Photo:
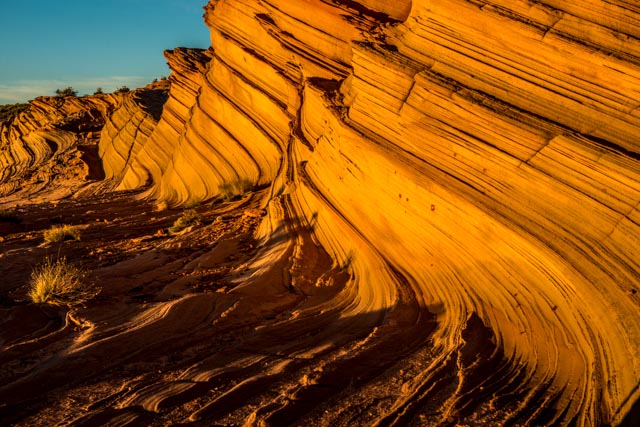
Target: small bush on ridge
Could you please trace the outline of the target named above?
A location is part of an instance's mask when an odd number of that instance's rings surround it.
[[[81,234],[79,229],[77,226],[67,225],[62,225],[58,226],[55,226],[49,229],[44,232],[44,237],[45,241],[54,243],[57,242],[61,242],[67,240],[80,240],[80,236]]]
[[[219,190],[221,195],[225,201],[231,201],[236,197],[244,194],[251,190],[253,186],[252,182],[248,179],[244,178],[239,179],[231,182],[225,182],[219,186]]]
[[[56,89],[55,94],[59,97],[77,96],[77,91],[70,86],[64,89]]]
[[[173,226],[169,228],[169,232],[176,233],[190,226],[200,224],[202,220],[202,216],[193,209],[189,209],[184,211],[180,217],[174,222]]]

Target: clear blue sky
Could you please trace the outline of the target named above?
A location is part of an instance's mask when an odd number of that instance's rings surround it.
[[[202,17],[206,0],[0,0],[0,104],[23,102],[41,95],[54,95],[55,89],[73,86],[80,94],[93,93],[98,86],[109,92],[120,86],[139,87],[169,73],[162,51],[179,46],[209,48],[209,32]]]

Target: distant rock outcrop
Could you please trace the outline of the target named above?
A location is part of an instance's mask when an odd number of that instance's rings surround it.
[[[3,130],[0,181],[8,193],[25,174],[74,142],[65,127],[79,126],[68,114],[81,109],[106,122],[99,141],[106,176],[120,189],[147,188],[147,196],[176,205],[220,197],[224,185],[245,180],[255,188],[269,188],[262,203],[268,214],[257,233],[263,247],[238,281],[237,293],[254,295],[285,287],[312,301],[268,325],[273,341],[247,335],[247,358],[234,367],[241,378],[232,392],[191,411],[191,421],[235,410],[226,403],[241,398],[252,404],[246,425],[440,425],[621,425],[639,413],[640,377],[640,8],[629,1],[440,0],[387,1],[369,0],[211,0],[204,16],[211,33],[211,50],[179,49],[165,53],[172,71],[169,96],[162,113],[147,104],[144,91],[117,102],[111,97],[93,99],[80,108],[81,99],[64,99],[59,107],[38,100]],[[180,384],[197,384],[225,367],[223,358],[184,371]],[[335,283],[320,271],[318,259],[325,250],[345,286],[325,299],[322,288]],[[377,396],[375,390],[378,384],[397,384],[397,393]],[[278,377],[276,392],[259,386],[270,374]],[[55,127],[43,132],[43,117]]]
[[[122,149],[128,151],[139,144],[145,134],[138,129],[143,124],[135,121],[137,117],[148,118],[146,124],[149,131],[154,129],[159,118],[166,98],[168,83],[158,82],[145,88],[125,93],[103,94],[79,97],[73,96],[39,97],[32,101],[26,109],[0,124],[0,196],[9,203],[57,199],[70,196],[85,188],[88,183],[96,183],[105,177],[104,165],[112,167],[106,171],[108,179],[113,177],[114,147],[120,142]],[[125,136],[117,135],[114,124],[118,119],[135,124],[127,129],[131,132]],[[103,131],[108,135],[109,146],[98,151],[98,142]]]
[[[118,181],[122,180],[125,169],[131,169],[135,163],[140,151],[156,128],[163,106],[167,99],[167,92],[163,90],[151,89],[140,89],[126,95],[112,114],[107,117],[106,123],[100,136],[99,149],[106,177]],[[151,177],[143,176],[138,184],[144,183]],[[156,154],[161,156],[165,150],[159,149]]]
[[[0,198],[12,195],[15,200],[26,200],[35,197],[44,197],[43,193],[52,192],[51,198],[58,198],[70,195],[75,190],[58,188],[51,184],[68,178],[77,180],[76,185],[89,175],[93,174],[102,175],[99,171],[89,171],[89,167],[100,169],[97,154],[92,161],[83,162],[82,157],[90,156],[91,146],[95,146],[95,135],[99,133],[117,102],[118,97],[114,95],[102,95],[91,97],[40,97],[32,101],[27,109],[14,116],[8,121],[0,123]]]

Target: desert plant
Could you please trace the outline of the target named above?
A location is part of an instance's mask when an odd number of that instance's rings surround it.
[[[94,93],[94,95],[103,94],[103,89],[101,87],[97,87]]]
[[[130,89],[125,85],[123,85],[115,90],[114,93],[125,93],[130,91]]]
[[[245,178],[240,178],[231,182],[225,182],[219,186],[219,190],[221,195],[225,201],[229,201],[240,195],[244,194],[252,189],[253,185],[251,181]]]
[[[29,294],[30,299],[35,303],[46,303],[56,305],[66,305],[70,306],[82,303],[95,296],[100,290],[87,280],[86,272],[79,268],[67,262],[65,257],[54,260],[48,258],[41,264],[34,269],[31,275]]]
[[[70,86],[64,89],[56,89],[55,94],[59,97],[77,96],[77,91],[71,87]]]
[[[173,226],[169,228],[169,232],[176,233],[190,226],[200,224],[202,220],[202,216],[193,209],[189,209],[184,211],[180,217],[174,222]]]
[[[77,226],[67,225],[61,225],[59,226],[54,226],[44,232],[44,238],[46,242],[61,242],[67,240],[80,240],[80,230]]]

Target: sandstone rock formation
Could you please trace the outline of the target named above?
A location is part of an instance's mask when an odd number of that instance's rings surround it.
[[[172,72],[170,93],[161,116],[130,96],[107,119],[99,143],[106,176],[122,190],[145,190],[145,197],[175,205],[219,198],[225,185],[250,181],[253,205],[266,213],[255,233],[259,250],[233,276],[233,287],[221,297],[189,295],[151,307],[145,316],[127,320],[134,330],[152,319],[178,318],[192,306],[202,322],[235,335],[231,344],[216,342],[209,358],[188,364],[170,380],[138,387],[101,416],[132,414],[136,407],[157,414],[176,406],[195,426],[226,419],[253,425],[581,425],[630,425],[640,417],[640,257],[640,7],[626,1],[424,0],[386,2],[375,0],[211,0],[204,12],[213,47],[207,51],[178,49],[166,53]],[[34,136],[27,142],[36,160],[51,156],[51,146]],[[17,154],[2,158],[4,170],[27,170]],[[106,344],[89,334],[83,350]],[[226,380],[233,383],[219,392],[211,391]]]
[[[104,124],[104,117],[109,115],[115,100],[114,96],[101,96],[88,99],[72,97],[43,97],[33,100],[28,109],[22,112],[10,121],[0,124],[0,149],[2,153],[0,159],[0,196],[6,196],[17,193],[18,197],[26,199],[31,195],[38,194],[51,187],[51,181],[61,179],[61,175],[82,177],[88,174],[88,165],[80,160],[83,149],[89,151],[91,145],[89,139],[93,139],[93,132],[99,132]],[[71,190],[59,192],[55,197],[72,194]],[[85,143],[79,146],[80,139]]]
[[[0,195],[6,203],[16,203],[16,200],[33,202],[68,197],[82,190],[87,191],[86,184],[104,179],[103,163],[108,167],[118,162],[108,147],[99,152],[98,143],[103,129],[109,136],[109,145],[123,144],[123,137],[115,134],[113,122],[120,119],[134,124],[128,128],[133,132],[124,138],[125,150],[129,150],[144,138],[144,124],[149,130],[154,128],[166,99],[167,85],[161,81],[142,89],[126,93],[104,94],[80,97],[40,97],[30,102],[29,107],[8,121],[0,123]],[[113,176],[112,169],[107,169],[109,179]],[[137,117],[148,118],[145,123]]]

